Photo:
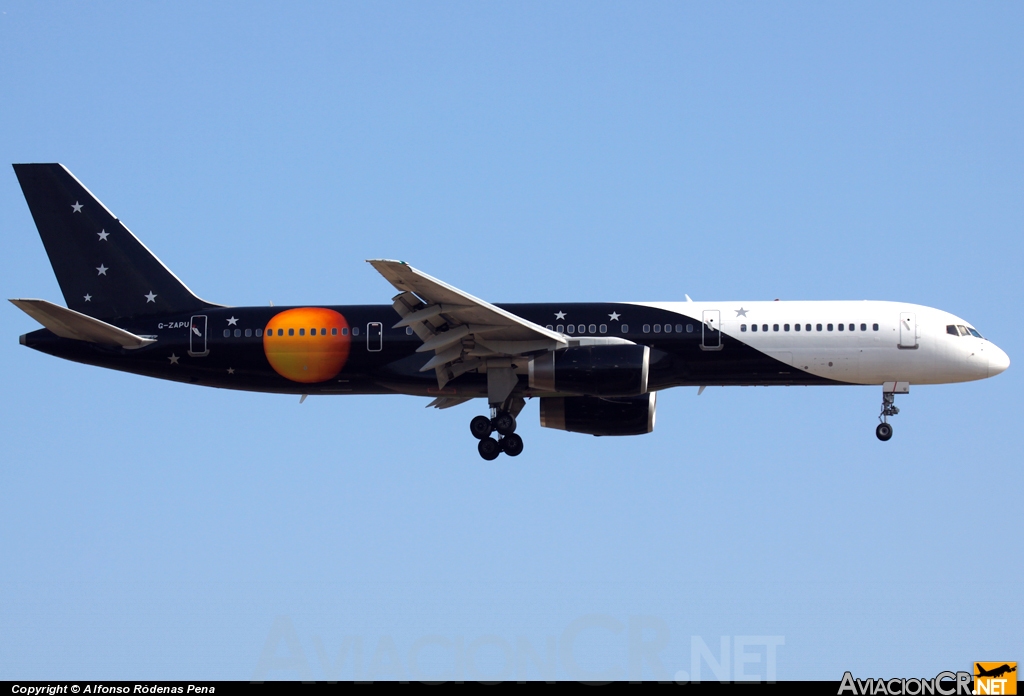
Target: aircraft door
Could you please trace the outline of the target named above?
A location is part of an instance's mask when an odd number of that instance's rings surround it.
[[[723,346],[721,341],[720,310],[704,310],[702,316],[702,341],[700,347],[702,350],[711,351],[721,350]]]
[[[367,350],[370,352],[378,352],[382,350],[382,323],[378,322],[371,322],[367,324]]]
[[[191,317],[189,328],[189,334],[190,342],[188,352],[190,356],[196,357],[200,357],[208,355],[209,351],[207,347],[207,316],[203,315],[198,315]]]
[[[904,349],[916,349],[918,346],[917,335],[916,314],[909,312],[902,312],[900,315],[900,339],[899,348]]]

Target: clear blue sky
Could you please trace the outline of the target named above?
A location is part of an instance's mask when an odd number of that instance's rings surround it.
[[[305,664],[311,677],[540,675],[527,646],[563,676],[673,677],[708,649],[719,660],[721,638],[748,659],[744,673],[766,677],[767,647],[742,648],[743,636],[777,636],[777,678],[928,676],[978,660],[1024,660],[1020,502],[1024,329],[1020,320],[1024,206],[1024,7],[1019,3],[46,3],[0,0],[0,162],[62,161],[201,297],[228,304],[387,303],[394,291],[363,259],[396,257],[490,301],[875,299],[917,302],[963,315],[1015,361],[1006,374],[974,384],[911,388],[887,445],[874,439],[879,388],[679,389],[660,395],[656,432],[639,438],[596,438],[539,428],[536,403],[519,418],[527,449],[521,458],[482,462],[467,429],[477,405],[436,412],[414,397],[286,397],[195,388],[72,364],[18,346],[17,337],[38,325],[11,305],[2,310],[0,433],[0,679],[296,678]],[[11,168],[0,172],[0,283],[4,296],[63,300]]]

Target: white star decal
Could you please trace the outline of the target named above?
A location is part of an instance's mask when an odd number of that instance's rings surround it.
[[[235,371],[234,370],[233,368],[229,368],[228,367],[227,372],[229,375],[233,375]]]
[[[73,208],[73,212],[76,213],[80,213],[83,206],[77,201],[76,202],[76,203],[71,206]]]
[[[176,354],[172,353],[169,358],[170,362],[170,364],[174,365],[178,364],[179,358]]]
[[[110,234],[105,232],[105,230],[101,230],[101,232],[97,233],[99,238],[99,241],[106,241],[109,235]]]
[[[733,311],[737,311],[736,312],[737,317],[746,317],[747,315],[747,311],[749,311],[742,308]]]
[[[555,316],[556,320],[564,320],[566,315],[564,312],[559,311],[555,313]]]
[[[90,302],[92,298],[91,294],[86,294],[84,297],[84,301],[86,302]]]
[[[147,304],[151,302],[155,303],[155,298],[158,296],[151,291],[150,292],[150,293],[146,295],[145,296],[147,300]]]
[[[612,321],[619,320],[620,316],[617,312],[613,312],[609,314],[609,320]]]
[[[237,323],[238,319],[236,317],[232,316],[232,317],[227,319],[227,321],[229,326],[233,326],[237,325]]]
[[[106,265],[101,264],[101,266],[97,267],[98,275],[103,275],[105,276],[108,269],[109,268],[104,266]]]

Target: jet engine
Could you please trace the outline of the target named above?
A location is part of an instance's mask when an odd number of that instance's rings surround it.
[[[582,397],[546,397],[540,399],[540,425],[545,427],[600,436],[619,436],[644,434],[652,432],[655,424],[656,391],[641,396],[616,398]]]
[[[638,396],[647,393],[650,356],[650,347],[628,343],[619,345],[587,345],[571,347],[546,353],[530,360],[528,373],[530,388],[540,392],[552,392],[593,396],[616,397]]]

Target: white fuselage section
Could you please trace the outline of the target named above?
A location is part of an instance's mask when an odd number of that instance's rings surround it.
[[[987,378],[1005,370],[1010,363],[1006,353],[976,332],[968,322],[945,311],[919,305],[884,301],[734,301],[730,302],[695,302],[635,303],[670,311],[700,321],[699,331],[718,320],[722,333],[797,369],[828,379],[853,384],[880,385],[890,382],[929,384],[963,382]]]

